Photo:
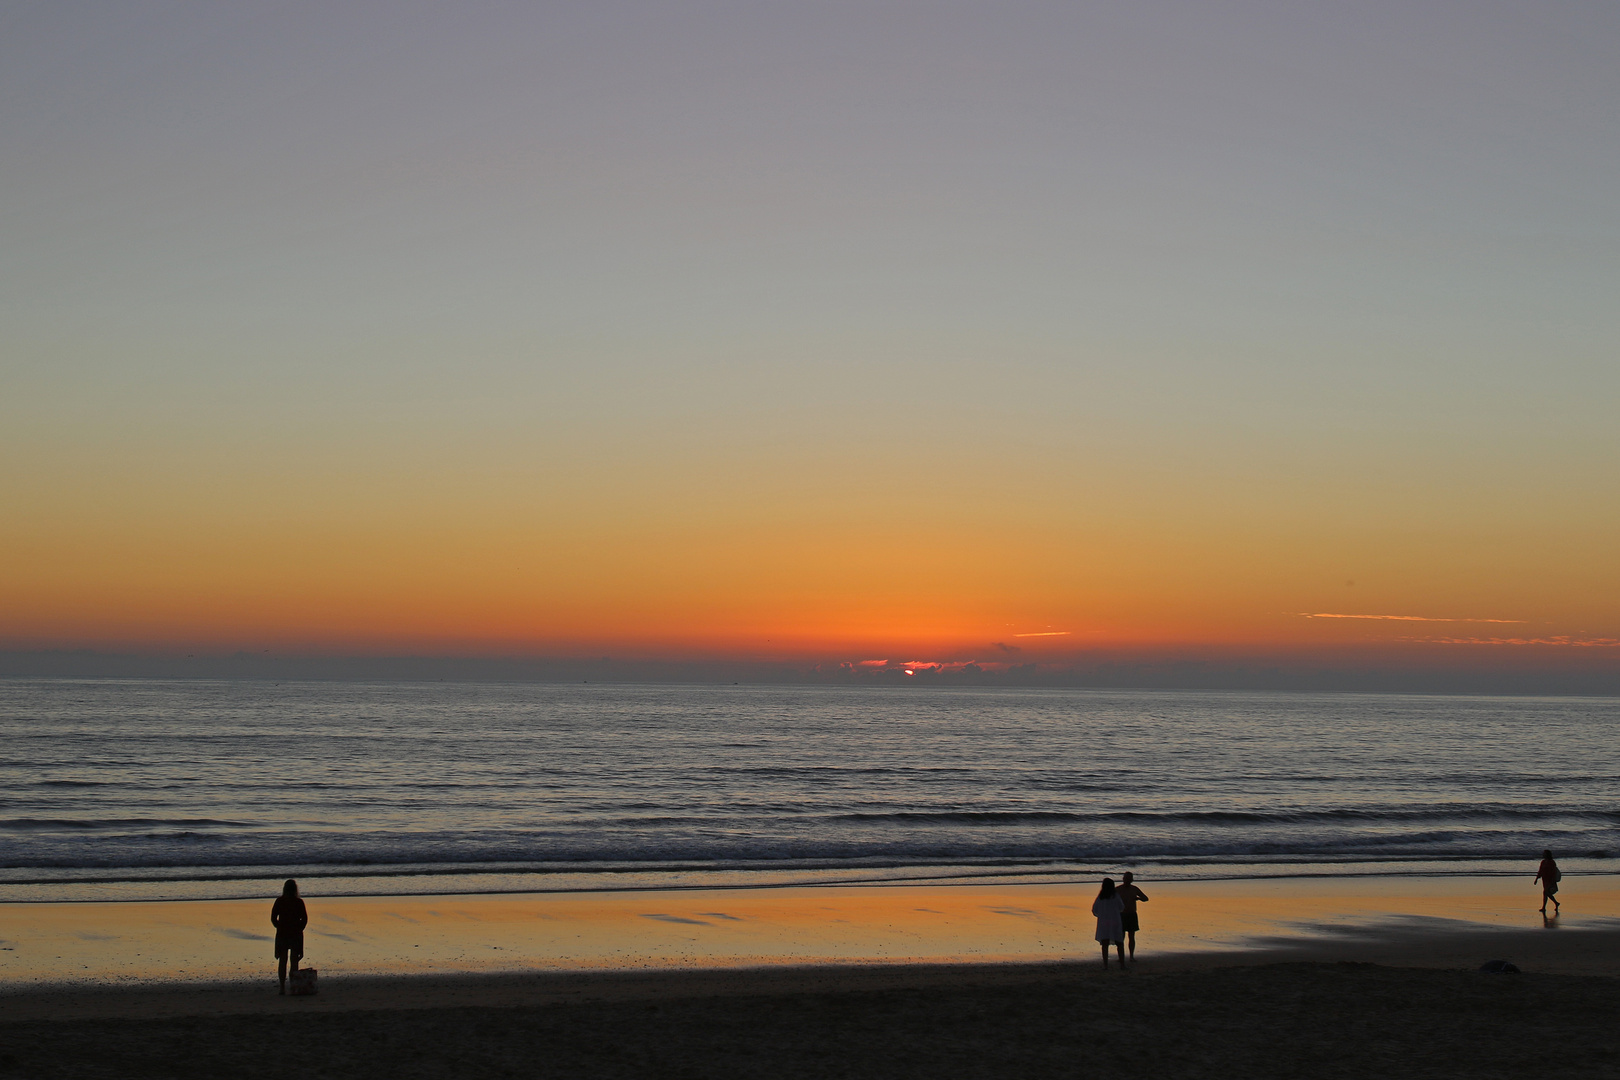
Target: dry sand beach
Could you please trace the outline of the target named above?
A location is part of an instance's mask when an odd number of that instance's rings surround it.
[[[249,916],[269,903],[6,905],[7,977],[0,1076],[270,1075],[296,1070],[327,1076],[996,1076],[1093,1075],[1129,1068],[1214,1076],[1509,1076],[1556,1062],[1561,1075],[1612,1075],[1620,1065],[1620,892],[1607,877],[1570,882],[1568,915],[1545,926],[1524,883],[1500,879],[1325,879],[1151,884],[1137,966],[1103,974],[1088,930],[1089,882],[1071,885],[757,890],[310,900],[315,926],[343,937],[310,938],[310,961],[323,969],[320,997],[278,998],[266,945]],[[170,959],[154,959],[143,979],[122,953],[171,948],[188,933],[194,942],[183,977]],[[25,963],[33,949],[79,942],[47,981]],[[1524,974],[1488,977],[1473,970],[1490,958],[1512,959]]]
[[[1213,1077],[1388,1076],[1504,1077],[1538,1073],[1552,1060],[1561,1076],[1613,1076],[1620,1060],[1614,1024],[1620,989],[1615,978],[1534,974],[1503,978],[1458,971],[1325,963],[1276,963],[1106,977],[1086,967],[919,969],[801,973],[708,978],[686,974],[630,985],[606,975],[531,989],[527,1000],[499,980],[486,980],[489,1004],[476,986],[446,987],[437,1007],[416,996],[420,1008],[371,1007],[337,1013],[329,1000],[268,999],[249,1013],[145,1019],[115,1018],[12,1022],[0,1027],[0,1069],[17,1076],[441,1076],[694,1077],[849,1076],[1086,1077],[1126,1070]]]

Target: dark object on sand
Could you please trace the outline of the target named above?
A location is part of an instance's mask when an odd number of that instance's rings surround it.
[[[1485,963],[1478,969],[1482,973],[1513,974],[1520,973],[1520,969],[1513,963],[1503,960],[1493,960]]]
[[[289,994],[297,996],[313,996],[317,994],[317,969],[305,967],[297,969],[289,974]]]

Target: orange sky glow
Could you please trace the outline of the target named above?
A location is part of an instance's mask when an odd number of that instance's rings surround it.
[[[117,7],[90,19],[38,5],[0,37],[0,192],[0,653],[83,649],[119,652],[725,658],[830,666],[863,662],[1057,666],[1102,654],[1395,657],[1415,666],[1465,650],[1480,663],[1620,665],[1620,393],[1613,280],[1618,129],[1608,17],[1300,9],[1289,16],[1041,4],[1009,13],[961,4],[911,16],[787,4],[749,13],[705,5],[622,13],[612,6],[514,5],[469,20],[426,9],[392,22],[387,45],[363,9]]]

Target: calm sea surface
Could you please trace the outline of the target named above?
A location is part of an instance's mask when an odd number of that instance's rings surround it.
[[[0,900],[259,895],[265,880],[298,875],[318,892],[442,892],[918,878],[1010,879],[1136,867],[1161,877],[1320,870],[1518,872],[1551,846],[1567,869],[1612,873],[1620,839],[1620,700],[1342,694],[816,687],[607,686],[8,680],[0,681]]]

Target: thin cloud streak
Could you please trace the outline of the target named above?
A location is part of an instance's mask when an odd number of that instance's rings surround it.
[[[1300,617],[1319,619],[1349,619],[1366,620],[1456,623],[1513,624],[1524,624],[1526,620],[1495,619],[1487,618],[1443,618],[1407,615],[1368,614],[1315,613],[1295,613]]]
[[[1552,636],[1533,638],[1471,637],[1426,638],[1413,638],[1401,639],[1428,644],[1516,646],[1552,646],[1586,648],[1620,648],[1620,638],[1580,638],[1565,636]]]
[[[1073,632],[1065,631],[1057,632],[1040,632],[1022,633],[1011,635],[1015,637],[1033,637],[1056,636],[1068,636]]]

